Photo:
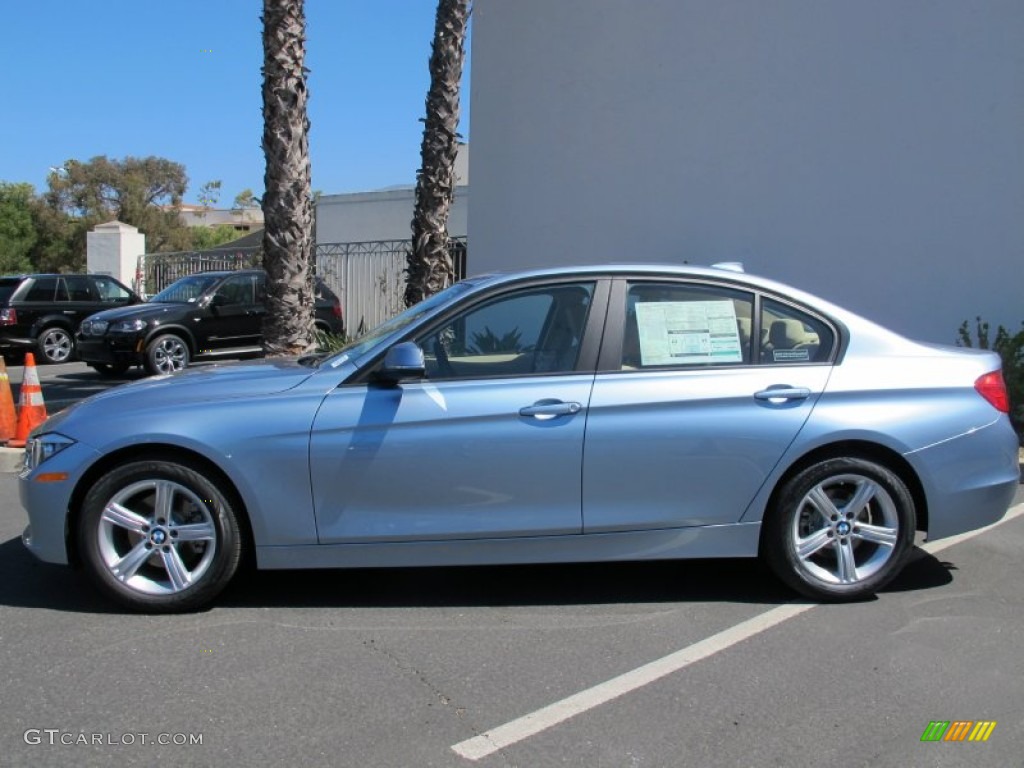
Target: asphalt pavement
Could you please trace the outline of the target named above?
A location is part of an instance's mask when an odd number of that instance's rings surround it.
[[[921,550],[897,581],[875,600],[850,605],[818,606],[798,604],[757,562],[740,560],[634,564],[255,573],[244,575],[209,612],[155,618],[122,613],[99,598],[80,572],[36,562],[18,538],[25,521],[12,475],[0,476],[0,764],[7,766],[220,766],[701,766],[1024,766],[1024,663],[1023,514],[933,555]],[[931,721],[996,722],[987,742],[921,742]]]
[[[839,766],[1024,766],[1024,568],[1024,514],[941,550],[919,549],[902,575],[876,599],[854,605],[818,606],[796,602],[759,563],[741,560],[596,565],[244,573],[209,612],[157,618],[123,613],[99,599],[80,571],[38,563],[19,542],[25,522],[13,474],[0,476],[0,766],[212,766],[254,763],[270,766]],[[39,367],[47,403],[76,399],[141,375],[107,381],[80,364]],[[931,722],[995,722],[986,742],[922,742]],[[1019,493],[1012,514],[1024,513],[1024,495]]]

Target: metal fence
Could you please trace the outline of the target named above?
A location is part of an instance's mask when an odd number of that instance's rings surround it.
[[[316,274],[342,299],[348,331],[357,335],[398,313],[404,307],[405,271],[411,244],[409,239],[364,242],[320,244],[315,247]],[[260,267],[262,263],[262,247],[257,246],[245,248],[153,254],[140,257],[135,289],[148,296],[158,292],[177,279],[200,272]],[[451,238],[450,248],[455,268],[455,280],[466,276],[467,242],[465,237]]]

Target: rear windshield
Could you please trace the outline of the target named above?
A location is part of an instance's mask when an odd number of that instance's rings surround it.
[[[22,283],[22,278],[0,277],[0,302],[7,302],[18,287]]]

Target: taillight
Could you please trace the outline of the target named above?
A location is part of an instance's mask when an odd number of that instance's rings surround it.
[[[986,374],[977,379],[974,386],[977,392],[999,411],[1005,413],[1009,413],[1010,408],[1008,392],[1001,371],[997,370]]]
[[[7,308],[0,310],[0,325],[4,326],[17,324],[17,314],[15,309],[11,308]]]
[[[332,308],[332,313],[336,318],[341,319],[342,317],[342,308],[339,300],[335,298]]]

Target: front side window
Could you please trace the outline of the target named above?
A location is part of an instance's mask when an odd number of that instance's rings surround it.
[[[571,283],[524,290],[488,301],[469,310],[417,340],[425,353],[428,379],[492,377],[572,372],[575,368],[594,291],[594,283]]]
[[[216,294],[222,304],[229,305],[251,305],[255,303],[255,289],[256,275],[246,274],[233,276],[224,281],[217,289]]]
[[[94,277],[95,286],[99,294],[100,300],[106,303],[118,303],[130,301],[131,294],[119,284],[110,278],[102,277]]]
[[[722,287],[691,284],[633,283],[628,288],[621,365],[622,371],[688,365],[741,365],[750,363],[750,343],[753,296],[748,293]]]

